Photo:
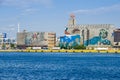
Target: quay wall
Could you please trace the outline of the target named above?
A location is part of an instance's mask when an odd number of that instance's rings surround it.
[[[25,49],[27,50],[0,50],[0,52],[34,52],[43,53],[41,52],[47,53],[51,53],[49,52],[56,53],[60,53],[58,52],[67,53],[120,53],[120,50],[29,50]]]

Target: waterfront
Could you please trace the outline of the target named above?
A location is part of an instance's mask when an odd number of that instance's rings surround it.
[[[14,52],[1,52],[0,55],[0,80],[119,80],[120,78],[120,63],[119,65],[120,59],[120,54],[101,54],[95,53],[97,54],[91,53],[87,54],[79,53],[81,54],[75,53],[69,53],[71,54],[65,53],[36,53]]]
[[[44,53],[42,52],[48,53],[52,52],[53,53],[120,53],[120,50],[113,50],[115,49],[107,50],[76,50],[72,49],[74,50],[70,49],[72,50],[62,49],[58,50],[44,49],[37,50],[29,49],[20,49],[22,50],[19,49],[15,50],[17,49],[13,50],[15,49],[10,49],[6,50],[0,50],[0,52],[29,52],[27,53],[31,52],[35,52]]]

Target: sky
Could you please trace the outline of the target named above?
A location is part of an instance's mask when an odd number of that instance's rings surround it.
[[[18,22],[20,25],[20,31],[27,30],[29,33],[29,31],[46,32],[56,32],[57,36],[61,36],[64,35],[64,31],[65,27],[68,23],[69,18],[71,13],[74,14],[77,22],[77,24],[113,24],[117,27],[120,27],[120,0],[0,0],[0,33],[7,33],[8,37],[11,38],[16,38],[17,28]]]

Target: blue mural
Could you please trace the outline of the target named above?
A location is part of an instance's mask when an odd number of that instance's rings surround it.
[[[86,46],[90,45],[94,45],[98,44],[99,40],[100,42],[100,37],[98,36],[96,36],[84,42],[85,47]]]
[[[104,39],[108,37],[108,33],[105,29],[101,29],[99,35],[102,39]]]
[[[94,37],[84,42],[85,47],[86,46],[91,45],[97,45],[99,43],[105,45],[110,45],[112,43],[110,41],[106,39],[102,39],[101,37],[97,36],[95,37]]]
[[[105,29],[101,29],[99,35],[100,36],[96,36],[90,39],[85,41],[84,44],[85,46],[92,45],[97,45],[98,43],[101,44],[106,45],[110,45],[112,43],[106,38],[108,37],[108,33]]]
[[[67,48],[77,46],[75,45],[80,45],[80,35],[68,35],[60,37],[60,47],[62,47]]]
[[[111,43],[109,40],[105,39],[100,41],[103,45],[110,45]]]

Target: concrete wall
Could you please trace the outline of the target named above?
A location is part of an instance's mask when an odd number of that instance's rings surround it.
[[[55,45],[56,37],[56,33],[50,32],[20,32],[18,33],[17,34],[17,45],[22,46],[32,46],[32,47],[36,46],[45,47],[43,46],[48,47],[54,47]]]
[[[75,34],[79,34],[81,37],[80,43],[85,45],[87,46],[91,46],[91,45],[95,46],[94,45],[100,46],[113,45],[114,39],[114,38],[112,34],[113,34],[113,30],[115,29],[115,26],[111,24],[86,24],[82,25],[67,25],[66,29],[67,27],[66,32],[69,33],[71,35]],[[87,41],[88,45],[86,45],[86,43]]]

